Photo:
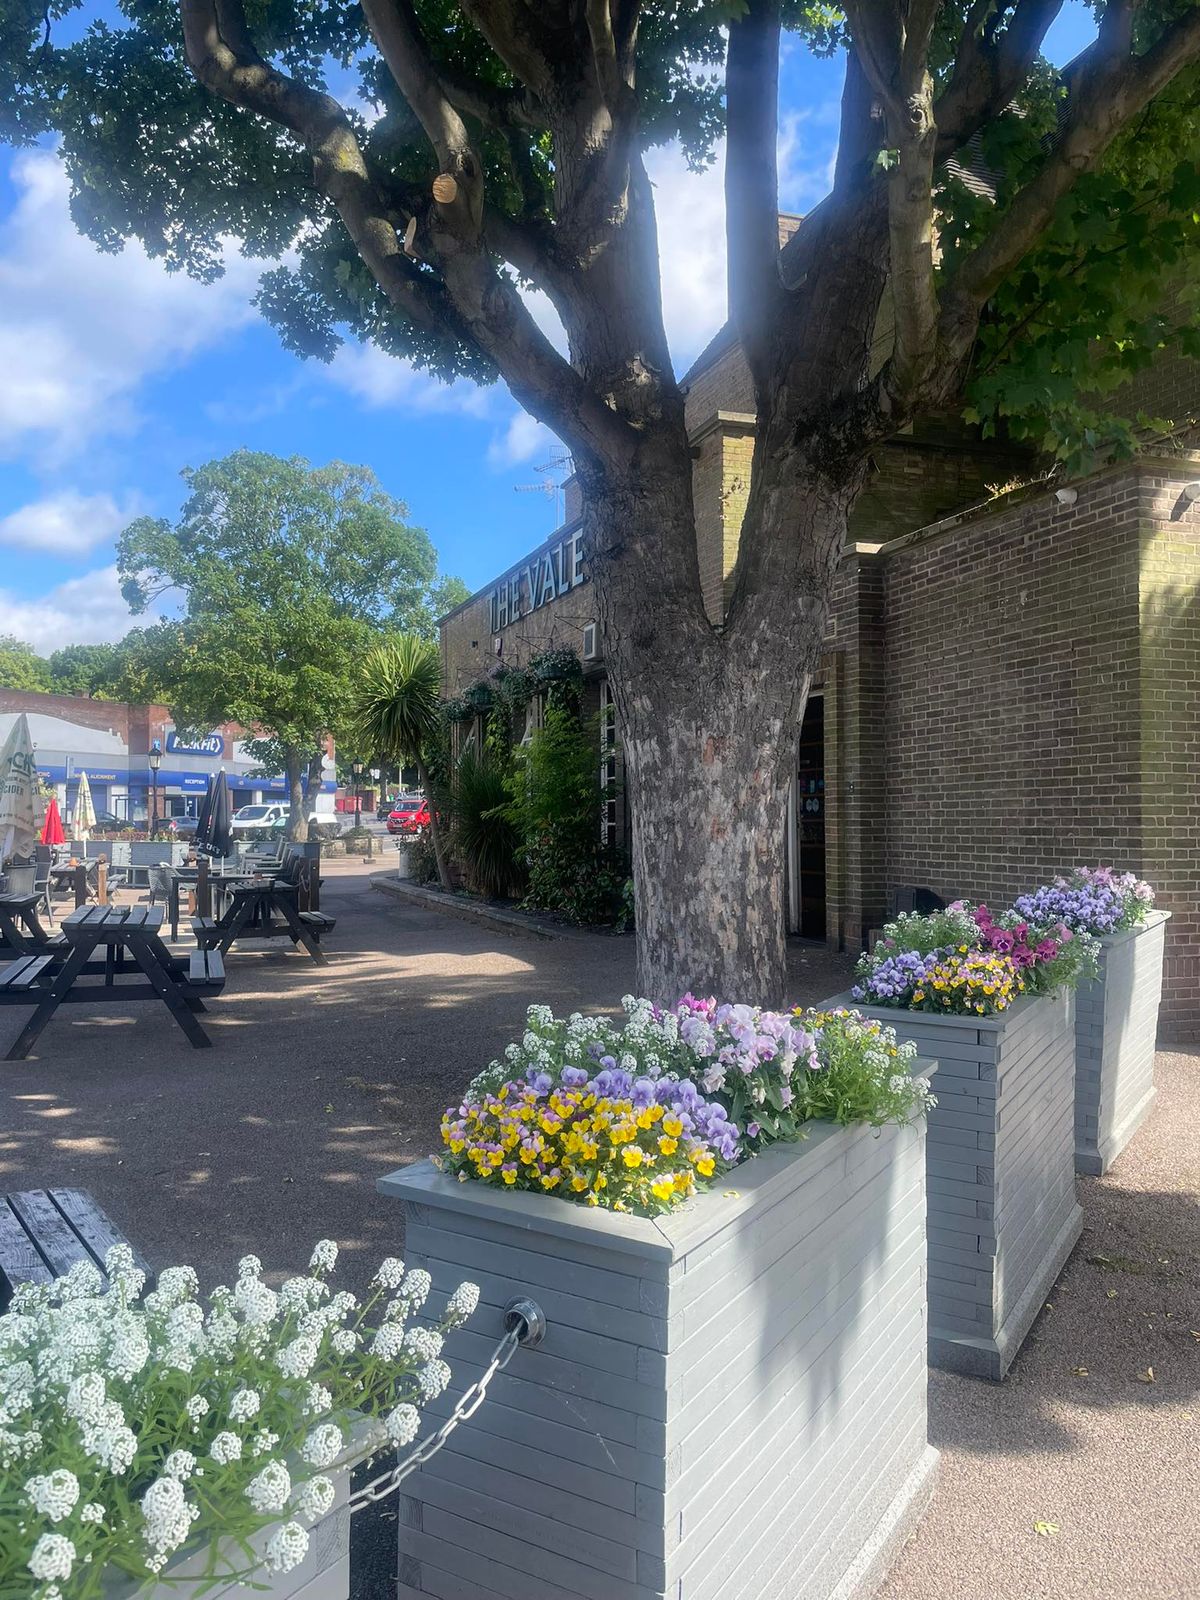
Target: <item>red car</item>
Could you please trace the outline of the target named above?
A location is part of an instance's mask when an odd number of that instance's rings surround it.
[[[429,825],[430,818],[427,801],[419,798],[398,800],[387,816],[386,824],[389,834],[415,835]]]

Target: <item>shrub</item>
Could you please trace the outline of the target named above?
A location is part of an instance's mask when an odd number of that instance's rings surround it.
[[[535,731],[528,746],[517,749],[506,783],[508,794],[507,815],[517,835],[528,874],[528,889],[523,903],[529,908],[560,914],[579,924],[613,921],[621,909],[627,870],[621,860],[602,846],[599,824],[600,808],[605,796],[600,782],[599,737],[595,723],[582,724],[570,708],[551,702],[546,708],[543,726]]]
[[[510,893],[519,878],[518,855],[520,840],[507,809],[508,792],[503,771],[493,756],[467,753],[459,759],[453,796],[453,811],[455,851],[465,870],[470,887],[487,897],[494,898]]]

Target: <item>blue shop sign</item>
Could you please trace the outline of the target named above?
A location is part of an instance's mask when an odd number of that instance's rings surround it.
[[[186,740],[173,731],[166,735],[166,751],[175,753],[204,756],[212,758],[220,758],[224,752],[224,740],[220,734],[214,733],[197,740]]]

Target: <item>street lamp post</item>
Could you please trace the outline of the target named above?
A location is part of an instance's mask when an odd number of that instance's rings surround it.
[[[152,795],[149,833],[152,838],[156,831],[157,817],[157,803],[158,773],[161,766],[162,754],[160,741],[156,739],[152,742],[148,755],[148,763],[151,773]]]
[[[377,767],[370,769],[370,775],[375,795],[375,802],[377,813],[381,805],[382,797],[380,786],[381,770]]]
[[[354,780],[354,796],[355,828],[359,827],[361,823],[361,806],[360,781],[364,769],[362,761],[356,760],[351,763],[351,769]]]

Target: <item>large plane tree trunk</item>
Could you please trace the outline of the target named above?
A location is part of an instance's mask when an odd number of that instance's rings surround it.
[[[639,993],[669,1003],[688,990],[743,1002],[779,1005],[788,1000],[784,906],[786,789],[807,698],[825,638],[833,576],[860,475],[848,466],[838,482],[799,473],[784,493],[769,493],[769,473],[763,473],[762,503],[750,507],[760,535],[743,558],[761,565],[750,605],[734,597],[725,627],[714,630],[679,565],[697,550],[687,455],[659,477],[640,473],[636,492],[601,493],[588,499],[587,530],[596,560],[597,596],[605,639],[605,657],[617,702],[632,818]],[[673,563],[655,577],[655,567],[673,549]]]

